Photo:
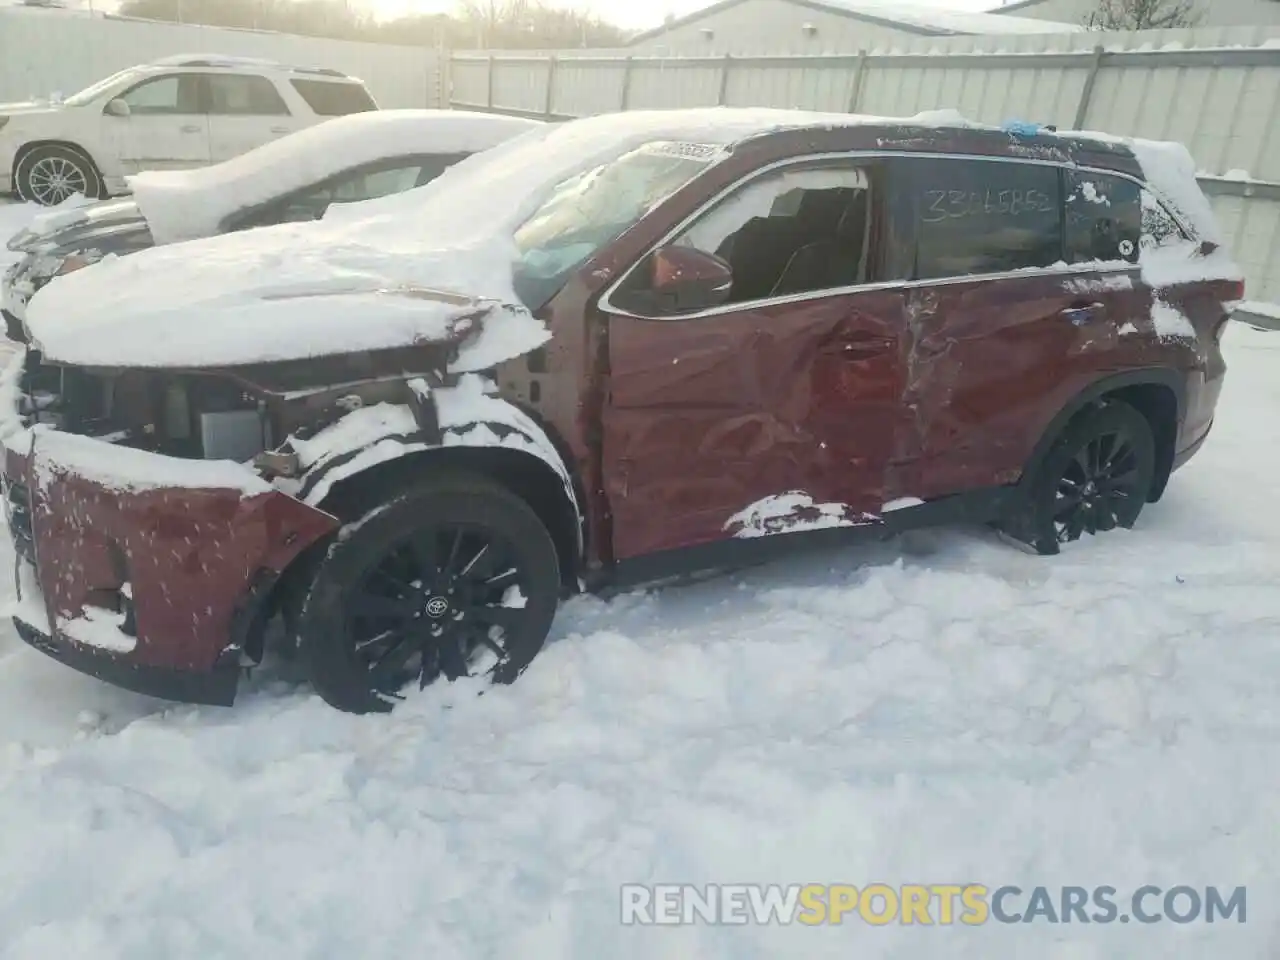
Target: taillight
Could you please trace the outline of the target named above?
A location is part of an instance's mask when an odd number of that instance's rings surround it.
[[[1243,279],[1230,281],[1226,285],[1226,294],[1223,299],[1229,302],[1239,302],[1245,300],[1245,284]]]

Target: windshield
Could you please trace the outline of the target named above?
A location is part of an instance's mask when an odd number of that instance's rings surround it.
[[[545,202],[513,234],[518,255],[514,271],[515,290],[529,309],[539,309],[558,291],[571,272],[709,166],[722,149],[711,145],[657,141],[631,151],[559,183]]]
[[[63,101],[66,105],[76,107],[88,105],[105,91],[114,85],[138,72],[134,67],[119,72],[84,89]]]

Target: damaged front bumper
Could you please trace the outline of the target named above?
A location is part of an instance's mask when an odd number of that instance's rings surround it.
[[[3,473],[4,503],[15,552],[14,583],[19,596],[12,612],[17,631],[27,643],[71,667],[135,692],[182,702],[229,705],[234,701],[242,653],[253,631],[261,627],[277,579],[301,552],[337,527],[337,519],[268,487],[171,486],[112,481],[108,471],[84,476],[41,449],[57,434],[21,431],[5,438]],[[131,451],[132,474],[154,459],[155,476],[164,477],[168,456]],[[110,444],[102,443],[104,460],[112,453]],[[246,480],[257,480],[246,468]]]
[[[36,290],[30,278],[32,256],[28,256],[10,266],[0,274],[0,317],[4,322],[6,336],[17,343],[25,340],[23,325],[27,303]]]

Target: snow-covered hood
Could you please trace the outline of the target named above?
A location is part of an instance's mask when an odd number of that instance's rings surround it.
[[[551,336],[543,324],[510,297],[484,295],[482,283],[466,281],[470,274],[493,273],[506,264],[479,267],[469,251],[438,251],[433,270],[407,272],[394,254],[369,246],[337,243],[327,231],[307,230],[317,223],[288,225],[147,250],[126,257],[112,258],[64,277],[40,291],[28,305],[27,320],[33,343],[49,361],[94,366],[146,368],[206,368],[302,359],[430,344],[452,344],[459,350],[449,368],[457,372],[480,370],[537,348]],[[253,244],[235,242],[251,235]]]
[[[616,114],[544,127],[465,160],[422,188],[374,200],[333,207],[322,221],[286,224],[149,249],[127,257],[111,258],[61,278],[35,294],[26,311],[32,341],[50,362],[94,366],[191,368],[270,362],[396,348],[454,339],[463,320],[485,314],[481,329],[470,336],[451,371],[481,370],[533,350],[549,338],[549,333],[521,302],[514,292],[515,230],[561,181],[652,140],[685,140],[726,145],[769,130],[866,122],[872,119],[791,111],[714,109]],[[444,290],[460,295],[441,299],[420,292]]]

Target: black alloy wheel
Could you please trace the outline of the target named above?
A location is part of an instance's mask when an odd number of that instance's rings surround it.
[[[1127,433],[1118,431],[1099,434],[1089,440],[1069,463],[1059,480],[1053,516],[1056,538],[1060,544],[1076,541],[1085,533],[1093,535],[1120,527],[1132,526],[1146,496],[1137,450],[1133,440]]]
[[[1134,526],[1150,496],[1155,472],[1155,443],[1150,423],[1138,410],[1121,401],[1109,401],[1074,420],[1045,460],[1033,487],[1031,498],[1032,546],[1040,555],[1055,555],[1063,544],[1078,541],[1081,537]]]
[[[352,713],[386,712],[403,699],[407,687],[423,688],[442,678],[483,677],[496,684],[513,683],[540,652],[554,619],[561,588],[559,560],[553,540],[536,512],[516,494],[482,475],[458,472],[433,477],[366,509],[338,535],[320,560],[296,621],[297,642],[318,692],[329,704]]]
[[[523,634],[532,572],[521,568],[519,556],[504,536],[492,529],[448,522],[416,531],[377,560],[353,590],[347,601],[347,632],[360,663],[366,668],[372,690],[393,698],[414,678],[422,689],[442,675],[452,681],[468,675],[490,653],[486,673],[510,661],[509,638]]]

